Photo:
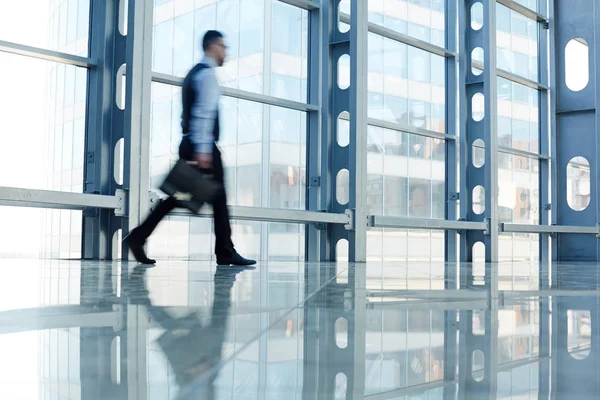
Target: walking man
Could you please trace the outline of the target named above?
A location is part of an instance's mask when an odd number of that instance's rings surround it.
[[[182,88],[182,114],[181,121],[183,136],[179,149],[180,159],[196,162],[200,168],[212,171],[215,180],[223,186],[213,201],[216,260],[219,265],[249,266],[257,263],[238,255],[231,239],[231,230],[224,183],[224,170],[220,151],[216,144],[219,139],[219,113],[218,108],[221,89],[216,77],[215,68],[222,66],[226,57],[227,49],[222,32],[211,30],[206,33],[203,39],[204,56],[200,63],[193,67],[184,80]],[[143,245],[162,219],[177,206],[177,199],[171,196],[157,206],[144,222],[126,237],[126,242],[138,262],[153,265],[156,261],[146,257]]]

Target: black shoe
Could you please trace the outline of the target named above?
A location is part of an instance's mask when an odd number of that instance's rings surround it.
[[[136,234],[135,228],[129,235],[124,238],[124,241],[127,245],[133,254],[135,258],[139,263],[144,264],[155,264],[156,260],[151,259],[146,256],[145,252],[143,247],[145,243],[145,240],[140,239]]]
[[[256,260],[247,259],[243,257],[236,252],[234,254],[228,257],[217,257],[217,264],[220,266],[250,266],[256,264]]]

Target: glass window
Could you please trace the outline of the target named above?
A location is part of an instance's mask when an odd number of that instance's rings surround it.
[[[173,19],[154,26],[154,47],[153,70],[157,72],[168,74],[172,74],[173,70]]]
[[[239,56],[244,57],[253,54],[261,53],[263,51],[264,11],[264,0],[245,0],[240,2],[240,51]],[[279,31],[275,36],[279,36]]]
[[[194,13],[190,12],[174,19],[173,30],[173,47],[172,51],[173,57],[173,74],[181,76],[185,76],[194,64],[194,53],[196,49],[194,47]],[[165,49],[164,51],[169,51]]]
[[[87,40],[81,41],[80,46],[76,43],[78,39],[87,39],[89,27],[89,0],[68,0],[63,2],[44,2],[34,5],[35,10],[32,10],[32,3],[28,1],[6,1],[0,2],[0,40],[8,41],[36,47],[87,56],[88,50]]]
[[[305,12],[300,9],[281,2],[273,2],[272,27],[272,32],[276,32],[272,37],[272,47],[274,52],[280,52],[300,56],[304,54],[302,40],[303,21]]]
[[[14,170],[14,165],[22,165],[22,153],[14,149],[27,149],[29,161],[28,169],[20,168],[18,174],[0,174],[0,186],[8,186],[33,189],[45,189],[62,190],[62,173],[65,172],[65,190],[71,191],[79,189],[83,181],[83,170],[78,171],[78,175],[73,176],[71,169],[75,159],[83,160],[84,152],[74,153],[72,148],[74,140],[83,140],[84,131],[79,129],[74,134],[73,121],[77,119],[85,119],[85,96],[80,95],[81,89],[76,90],[77,78],[86,80],[87,70],[78,67],[62,65],[52,62],[0,52],[0,62],[3,72],[0,76],[0,86],[6,95],[0,95],[0,132],[18,132],[18,134],[3,135],[0,150],[0,171]],[[73,107],[76,92],[83,101],[78,107]],[[75,134],[82,136],[74,138]],[[65,95],[67,89],[70,93]]]

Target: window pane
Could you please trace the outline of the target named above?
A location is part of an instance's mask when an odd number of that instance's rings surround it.
[[[0,95],[0,132],[12,132],[3,136],[3,142],[0,148],[0,171],[14,170],[18,172],[10,174],[0,174],[0,186],[10,186],[24,188],[61,190],[71,192],[81,192],[83,181],[83,166],[84,152],[82,146],[85,132],[86,90],[87,70],[80,68],[0,52],[0,62],[4,73],[0,74],[0,86],[7,95]],[[27,151],[27,166],[23,164],[23,151]]]
[[[369,1],[369,21],[383,26],[387,28],[439,46],[444,48],[445,42],[445,4],[444,0],[420,0],[416,1],[412,0],[399,0],[395,1]]]
[[[510,147],[521,150],[537,153],[539,152],[539,123],[538,106],[539,100],[538,91],[510,81],[502,78],[498,78],[498,138],[500,146]],[[501,166],[505,157],[501,156],[499,161]]]
[[[220,110],[221,131],[219,144],[222,150],[226,173],[226,183],[229,204],[246,206],[305,209],[306,178],[305,174],[306,160],[306,113],[232,98],[222,98]],[[152,190],[157,191],[167,173],[178,157],[178,147],[181,139],[180,110],[174,111],[181,103],[181,90],[177,87],[154,83],[152,87],[152,108],[150,182]],[[267,197],[262,196],[262,187],[268,188]],[[265,117],[269,118],[264,125]]]
[[[431,53],[372,34],[369,34],[369,117],[439,132],[445,132],[445,66],[444,59]]]
[[[280,2],[265,2],[265,0],[221,0],[210,2],[163,2],[155,0],[154,14],[153,71],[184,77],[195,63],[200,61],[203,55],[201,44],[203,36],[208,29],[217,29],[223,32],[228,48],[228,55],[224,67],[217,70],[218,77],[223,86],[304,102],[307,98],[308,11]],[[270,31],[268,41],[265,37],[266,23]],[[266,12],[267,3],[271,7],[270,14]],[[265,15],[270,15],[270,21],[265,20]]]
[[[497,5],[497,67],[535,81],[538,81],[538,23],[523,16],[501,5]]]
[[[52,2],[45,0],[30,0],[26,1],[0,1],[0,40],[8,41],[27,45],[84,56],[88,55],[89,7],[90,0],[69,0],[62,2]]]

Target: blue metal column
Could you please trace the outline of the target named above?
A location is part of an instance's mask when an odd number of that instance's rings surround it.
[[[600,3],[583,0],[554,0],[555,44],[556,82],[556,134],[557,146],[556,161],[558,172],[558,184],[554,189],[557,193],[557,222],[561,225],[592,226],[597,223],[600,211],[598,178],[600,165],[598,161],[600,147],[598,141],[598,129],[600,125],[600,115],[597,108],[600,101],[600,80],[598,76],[597,66],[600,59],[600,23],[599,19]],[[597,297],[586,297],[556,298],[553,302],[553,313],[552,394],[557,398],[580,398],[587,394],[600,393],[600,383],[596,377],[600,362],[597,349],[600,345]],[[599,278],[597,264],[569,264],[564,261],[598,261],[600,249],[597,238],[592,235],[562,234],[558,238],[558,260],[562,262],[553,281],[553,288],[580,290],[597,290]],[[590,203],[582,212],[571,209],[567,202],[567,166],[572,157],[585,157],[590,164]],[[581,74],[581,71],[566,71],[566,61],[579,62],[583,60],[566,60],[566,45],[573,39],[584,40],[588,47],[589,55],[589,82],[581,91],[573,91],[567,87],[566,80],[567,74]],[[575,320],[570,320],[569,315],[573,310],[588,311],[590,315],[591,341],[590,353],[585,358],[572,356],[568,350],[571,329],[576,329]]]
[[[446,119],[447,123],[446,133],[455,137],[455,140],[445,140],[445,167],[446,171],[445,178],[445,220],[457,220],[458,197],[457,182],[458,153],[457,142],[459,140],[458,119],[457,89],[459,84],[457,57],[446,57],[445,64]],[[454,311],[445,311],[444,342],[444,379],[447,383],[455,381],[458,371],[458,318],[458,313]],[[458,233],[454,231],[445,231],[445,289],[454,290],[458,289],[458,254],[457,250],[458,240]],[[445,12],[445,47],[456,54],[460,52],[457,32],[458,28],[458,19],[459,1],[447,1]],[[454,399],[456,390],[454,385],[445,385],[444,390],[444,399]]]
[[[127,192],[127,202],[128,216],[126,226],[123,233],[127,234],[129,230],[138,226],[149,210],[150,138],[151,91],[152,78],[151,76],[152,60],[153,16],[154,0],[129,1],[128,18],[128,33],[126,43],[126,97],[124,117],[124,135],[125,139],[124,150],[124,188]],[[128,249],[124,245],[123,258],[128,260]]]
[[[459,348],[462,355],[460,361],[459,398],[495,398],[497,391],[497,371],[498,283],[497,279],[498,243],[497,199],[498,187],[497,138],[497,90],[496,51],[496,0],[461,0],[459,4],[460,52],[459,65],[459,83],[460,125],[461,217],[468,221],[487,222],[488,228],[486,232],[470,231],[461,235],[460,240],[461,282],[461,288],[473,287],[473,246],[480,241],[485,247],[485,270],[484,285],[489,294],[490,306],[485,313],[485,335],[481,336],[473,334],[473,311],[461,312]],[[478,349],[484,355],[484,370],[482,380],[476,381],[471,373],[473,365],[473,355]],[[472,68],[472,51],[479,46],[484,52],[483,72],[479,75],[474,75]],[[473,165],[473,144],[478,139],[484,142],[485,163],[478,168]],[[476,31],[472,25],[472,7],[476,4],[483,6],[483,26]],[[483,202],[484,209],[474,207],[475,190],[484,190]]]
[[[349,240],[349,261],[366,262],[366,184],[367,130],[367,70],[368,6],[367,2],[353,1],[351,7],[351,26],[350,31],[343,33],[338,29],[339,0],[329,0],[328,8],[322,6],[322,11],[328,20],[329,46],[327,75],[323,81],[328,83],[329,95],[328,102],[322,110],[323,118],[327,118],[327,134],[322,134],[321,147],[322,160],[321,167],[323,177],[332,178],[328,183],[323,181],[322,204],[328,212],[345,213],[349,208],[355,216],[353,229],[348,230],[343,226],[335,226],[328,229],[326,236],[322,242],[321,259],[334,260],[336,244],[342,239]],[[341,146],[337,140],[338,116],[344,112],[350,113],[350,143],[346,146]],[[339,61],[344,56],[349,56],[350,76],[350,87],[343,89],[339,85]],[[336,191],[343,185],[335,184],[339,178],[338,174],[344,170],[348,171],[349,194],[347,199]]]
[[[88,71],[88,95],[87,126],[85,142],[84,192],[92,194],[114,195],[116,190],[121,188],[114,178],[115,147],[123,135],[124,112],[116,104],[117,73],[121,65],[125,63],[125,36],[121,35],[118,28],[120,5],[124,0],[108,0],[104,2],[91,2],[90,45],[90,58],[97,60],[98,66]],[[113,259],[116,255],[116,249],[112,248],[114,233],[122,227],[122,219],[115,216],[113,211],[107,210],[88,209],[83,212],[83,232],[82,257],[86,259]]]
[[[327,210],[331,200],[333,175],[329,165],[329,150],[333,143],[328,121],[332,117],[329,113],[329,86],[331,69],[329,55],[329,41],[331,28],[328,2],[324,1],[319,9],[309,11],[308,36],[308,103],[320,106],[320,112],[307,112],[307,170],[306,174],[308,181],[307,185],[306,204],[308,210],[315,211]],[[327,227],[311,224],[306,226],[306,238],[305,257],[307,261],[315,261],[332,259],[330,252],[331,247],[328,243],[328,235],[322,231]]]
[[[556,47],[555,54],[557,76],[556,85],[557,104],[556,115],[556,124],[557,152],[555,161],[558,169],[558,183],[554,189],[558,194],[558,203],[554,208],[557,213],[557,221],[558,225],[593,226],[597,224],[600,204],[598,200],[599,190],[598,182],[599,174],[597,131],[599,124],[597,109],[600,84],[597,73],[596,66],[600,55],[598,37],[598,3],[584,0],[555,0]],[[590,202],[587,208],[581,211],[571,209],[567,201],[567,166],[571,159],[578,156],[584,157],[590,164],[591,190]],[[565,57],[565,47],[570,40],[579,38],[585,40],[589,49],[589,81],[586,87],[576,92],[569,89],[566,84]],[[558,239],[558,261],[598,261],[600,248],[597,238],[591,235],[561,234]],[[580,73],[578,70],[570,73]]]
[[[553,59],[554,49],[554,19],[553,14],[554,0],[549,0],[550,8],[544,0],[539,5],[539,13],[548,17],[551,22],[547,25],[538,22],[538,51],[539,57],[538,70],[539,82],[551,89],[547,91],[539,91],[539,151],[541,155],[549,156],[549,159],[539,159],[539,220],[541,225],[550,225],[555,213],[551,214],[552,204],[556,204],[551,193],[556,193],[556,173],[555,163],[552,159],[555,155],[553,144],[556,138],[555,131],[554,107],[555,101],[555,71]],[[539,355],[538,396],[540,400],[549,398],[550,388],[550,341],[551,337],[550,316],[550,299],[546,297],[539,297]],[[548,235],[540,234],[539,239],[540,244],[539,265],[539,290],[546,290],[550,289],[550,268],[554,260],[553,256],[556,252],[556,241]]]

